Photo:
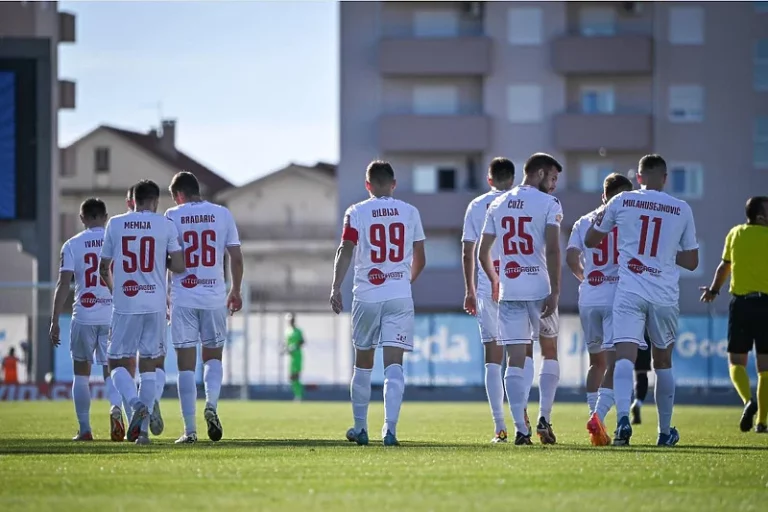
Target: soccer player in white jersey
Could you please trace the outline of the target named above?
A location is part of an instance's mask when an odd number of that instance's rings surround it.
[[[587,425],[592,445],[603,446],[610,444],[611,439],[605,429],[603,422],[614,402],[613,385],[613,366],[615,361],[613,349],[605,350],[603,341],[612,337],[612,308],[616,286],[618,282],[618,245],[615,227],[595,249],[584,248],[584,239],[588,230],[603,207],[602,206],[578,219],[574,225],[567,246],[566,261],[574,276],[580,281],[578,307],[590,364],[586,377],[587,402],[589,409],[589,421]],[[604,206],[614,195],[632,190],[633,186],[628,178],[618,173],[613,173],[604,179],[602,200]]]
[[[476,246],[480,239],[487,209],[496,198],[511,188],[514,180],[515,170],[513,162],[505,158],[497,157],[492,160],[489,167],[487,180],[491,190],[473,200],[468,206],[465,214],[462,241],[463,265],[465,289],[464,308],[466,312],[476,317],[479,325],[481,340],[484,346],[485,366],[485,386],[494,424],[495,435],[491,442],[495,443],[506,442],[508,437],[503,403],[504,399],[504,388],[501,370],[504,354],[504,347],[498,343],[498,304],[492,298],[491,284],[484,272],[477,272],[477,285],[475,286],[476,266],[475,268]],[[498,270],[500,244],[498,239],[491,252],[494,265]]]
[[[100,199],[89,198],[80,205],[80,218],[85,230],[66,241],[62,246],[58,281],[55,289],[49,335],[54,346],[60,346],[60,332],[59,319],[70,291],[70,283],[74,277],[75,293],[70,331],[70,350],[73,361],[73,371],[74,375],[72,393],[79,430],[73,441],[93,441],[90,423],[91,395],[89,385],[92,363],[103,366],[105,389],[111,405],[110,416],[110,433],[112,441],[123,441],[125,428],[120,407],[121,398],[111,379],[107,363],[107,337],[112,309],[112,297],[105,283],[99,278],[98,265],[107,217],[106,205]]]
[[[538,338],[541,319],[552,315],[558,307],[560,287],[560,224],[563,215],[561,205],[556,198],[539,190],[540,183],[553,168],[561,169],[560,164],[550,155],[536,153],[525,162],[523,183],[499,196],[488,208],[479,249],[480,264],[491,282],[494,299],[499,301],[498,329],[500,342],[506,346],[508,359],[505,376],[506,392],[516,429],[515,445],[531,445],[531,434],[525,415],[528,389],[524,374],[527,345]],[[549,445],[555,442],[546,412],[542,407],[538,432],[542,442]],[[501,239],[499,272],[497,275],[492,258],[492,249],[497,238]]]
[[[350,388],[354,425],[347,433],[347,439],[360,445],[367,445],[369,441],[367,420],[371,391],[371,377],[376,347],[383,347],[384,373],[384,410],[385,420],[382,430],[383,445],[388,446],[398,445],[396,426],[399,418],[405,384],[402,364],[404,352],[413,351],[414,311],[411,286],[425,266],[424,234],[419,212],[414,206],[392,197],[396,184],[394,172],[389,162],[373,161],[366,170],[366,188],[370,195],[369,199],[350,206],[345,213],[341,243],[336,254],[330,302],[333,311],[338,314],[342,311],[341,285],[354,256],[354,274],[353,297],[351,312],[353,344],[355,348],[355,362]]]
[[[667,167],[663,157],[654,154],[643,157],[638,165],[638,180],[642,189],[622,193],[612,198],[589,229],[584,244],[586,248],[596,248],[607,234],[618,226],[619,264],[619,278],[613,306],[613,337],[609,344],[615,345],[616,355],[614,386],[618,422],[613,445],[629,445],[632,432],[629,417],[632,394],[634,365],[639,347],[647,346],[644,336],[646,327],[652,346],[652,354],[656,376],[655,399],[657,405],[659,434],[657,444],[661,446],[674,446],[679,440],[679,433],[671,424],[674,403],[675,383],[672,368],[672,355],[677,333],[679,289],[679,274],[678,265],[692,271],[698,266],[698,245],[692,212],[688,204],[663,192],[667,176]]]
[[[238,233],[233,217],[227,208],[202,200],[198,179],[191,172],[180,172],[173,177],[169,189],[177,206],[169,209],[165,214],[175,225],[181,236],[186,272],[172,276],[171,291],[171,337],[177,355],[179,374],[177,383],[185,433],[175,442],[189,444],[197,442],[196,415],[197,389],[195,375],[198,344],[202,344],[203,377],[206,401],[204,412],[208,436],[214,443],[222,438],[223,428],[216,412],[223,378],[222,357],[227,331],[227,315],[242,309],[241,289],[243,274],[243,260]],[[229,253],[232,278],[229,294],[226,289],[224,266],[225,253]]]
[[[128,431],[128,440],[140,444],[148,444],[149,417],[156,401],[156,382],[155,371],[163,354],[166,341],[166,264],[175,273],[184,272],[184,261],[175,225],[163,216],[156,213],[159,201],[159,188],[153,181],[143,180],[134,187],[135,211],[112,217],[106,227],[99,268],[100,274],[113,294],[113,311],[109,333],[108,352],[109,363],[114,384],[133,409]],[[139,356],[140,389],[137,397],[135,384],[126,367],[138,351]],[[114,259],[114,273],[109,271]]]

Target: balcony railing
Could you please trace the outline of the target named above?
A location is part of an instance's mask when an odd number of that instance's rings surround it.
[[[324,302],[330,297],[330,285],[304,285],[285,282],[277,284],[266,284],[252,285],[250,289],[251,299],[252,303],[284,302],[291,303]]]
[[[238,229],[241,240],[335,240],[338,234],[338,230],[337,226],[330,224],[282,224],[260,223],[239,223]]]

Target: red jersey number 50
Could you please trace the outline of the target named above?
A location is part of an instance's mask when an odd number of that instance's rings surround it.
[[[124,255],[123,266],[124,273],[133,273],[139,270],[144,273],[151,273],[154,269],[155,239],[149,236],[141,237],[136,244],[137,236],[122,236],[122,254]]]
[[[527,230],[532,218],[530,217],[513,217],[509,216],[501,218],[501,226],[504,231],[502,241],[503,251],[505,255],[531,255],[534,251],[534,246],[533,237],[529,234]]]

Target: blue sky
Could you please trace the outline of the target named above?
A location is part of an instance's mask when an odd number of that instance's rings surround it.
[[[143,131],[159,124],[160,115],[177,119],[177,146],[238,185],[291,162],[312,163],[318,160],[338,161],[338,7],[335,2],[296,2],[288,0],[267,2],[222,1],[210,2],[60,2],[60,9],[77,15],[77,43],[60,45],[60,77],[77,80],[77,109],[60,113],[60,144],[66,145],[102,123]]]

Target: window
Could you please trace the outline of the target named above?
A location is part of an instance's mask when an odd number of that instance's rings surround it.
[[[582,164],[581,169],[581,180],[580,187],[583,192],[602,192],[603,186],[603,182],[607,176],[614,172],[613,165],[607,162],[601,162],[599,163],[592,163]]]
[[[679,273],[681,278],[691,278],[698,277],[704,274],[705,266],[704,260],[705,254],[705,248],[703,243],[701,239],[698,239],[699,247],[698,253],[699,255],[699,263],[697,267],[693,272],[678,266]],[[678,246],[678,250],[682,250],[682,246]]]
[[[682,45],[699,45],[704,43],[704,13],[702,7],[671,7],[669,20],[668,31],[669,42],[673,44]]]
[[[768,1],[756,1],[758,2],[754,2],[755,10],[756,12],[761,13],[768,13]]]
[[[615,34],[616,30],[616,11],[610,7],[585,7],[580,10],[579,15],[580,31],[581,35],[590,37],[599,36],[611,36]]]
[[[612,86],[584,86],[581,90],[581,94],[582,112],[589,114],[610,114],[614,112],[614,91]]]
[[[704,91],[702,86],[694,85],[675,85],[669,87],[669,94],[668,115],[671,122],[681,123],[690,122],[699,122],[703,121],[704,115]]]
[[[110,172],[110,152],[109,148],[105,147],[97,147],[94,151],[95,168],[95,172],[100,173]]]
[[[450,164],[445,165],[437,164],[425,164],[416,166],[413,171],[413,191],[417,193],[430,193],[456,191],[457,187],[457,170]]]
[[[517,123],[530,123],[541,122],[543,116],[542,97],[542,88],[538,85],[514,85],[508,87],[508,117],[510,122]]]
[[[415,114],[424,115],[449,115],[458,113],[458,92],[456,86],[416,86],[413,91],[413,110]]]
[[[516,7],[508,9],[507,26],[509,43],[516,45],[538,45],[542,43],[542,12],[541,8],[533,7]]]
[[[431,10],[427,11],[416,11],[414,14],[414,36],[421,38],[437,38],[454,37],[458,35],[458,12],[455,10]]]
[[[768,117],[761,117],[756,119],[754,130],[754,151],[753,156],[754,166],[759,169],[768,169]]]
[[[668,169],[667,186],[670,193],[678,197],[685,198],[698,198],[702,196],[703,192],[703,170],[701,165],[697,163],[678,163],[669,165]]]
[[[425,251],[428,256],[430,268],[454,269],[461,267],[461,246],[460,237],[453,235],[447,235],[441,234],[439,235],[427,233],[425,243]]]
[[[754,89],[760,91],[768,91],[768,39],[760,39],[756,44],[755,48],[754,65]]]

